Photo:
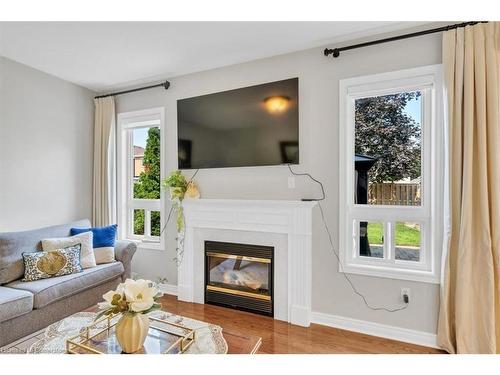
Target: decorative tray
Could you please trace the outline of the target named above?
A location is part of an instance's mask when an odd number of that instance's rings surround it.
[[[122,350],[118,342],[115,332],[115,327],[121,315],[114,315],[97,320],[82,330],[78,335],[71,337],[66,340],[66,349],[67,353],[76,354],[121,354]],[[149,316],[150,322],[150,327],[143,348],[135,354],[183,354],[191,345],[195,339],[195,330],[155,317]]]

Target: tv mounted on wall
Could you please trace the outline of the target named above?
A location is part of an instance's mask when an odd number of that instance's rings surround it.
[[[178,157],[179,169],[215,168],[280,165],[286,163],[299,164],[299,139],[298,78],[284,80],[184,99],[177,100],[178,132]]]

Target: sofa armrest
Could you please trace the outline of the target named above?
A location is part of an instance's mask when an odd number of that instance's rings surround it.
[[[125,281],[126,279],[131,277],[131,263],[133,256],[137,249],[137,245],[134,242],[125,240],[119,240],[115,242],[115,260],[122,262],[124,268],[124,272],[122,275],[122,280]]]

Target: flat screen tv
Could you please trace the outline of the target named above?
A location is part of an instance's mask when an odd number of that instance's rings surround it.
[[[298,78],[284,80],[179,100],[177,102],[178,130],[178,157],[179,169],[216,168],[278,165],[287,163],[299,164],[299,137]]]

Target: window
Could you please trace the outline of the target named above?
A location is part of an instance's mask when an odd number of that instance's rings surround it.
[[[120,238],[137,241],[140,247],[156,249],[162,249],[161,232],[164,218],[163,201],[163,194],[161,189],[162,171],[162,162],[164,155],[162,139],[164,118],[164,108],[158,108],[141,111],[118,114],[118,166],[118,211],[119,233]]]
[[[340,84],[340,181],[345,181],[340,186],[340,253],[342,261],[341,271],[351,273],[428,282],[439,282],[439,257],[443,227],[443,163],[444,153],[443,122],[441,116],[441,79],[440,66],[430,66],[413,69],[342,80]]]

